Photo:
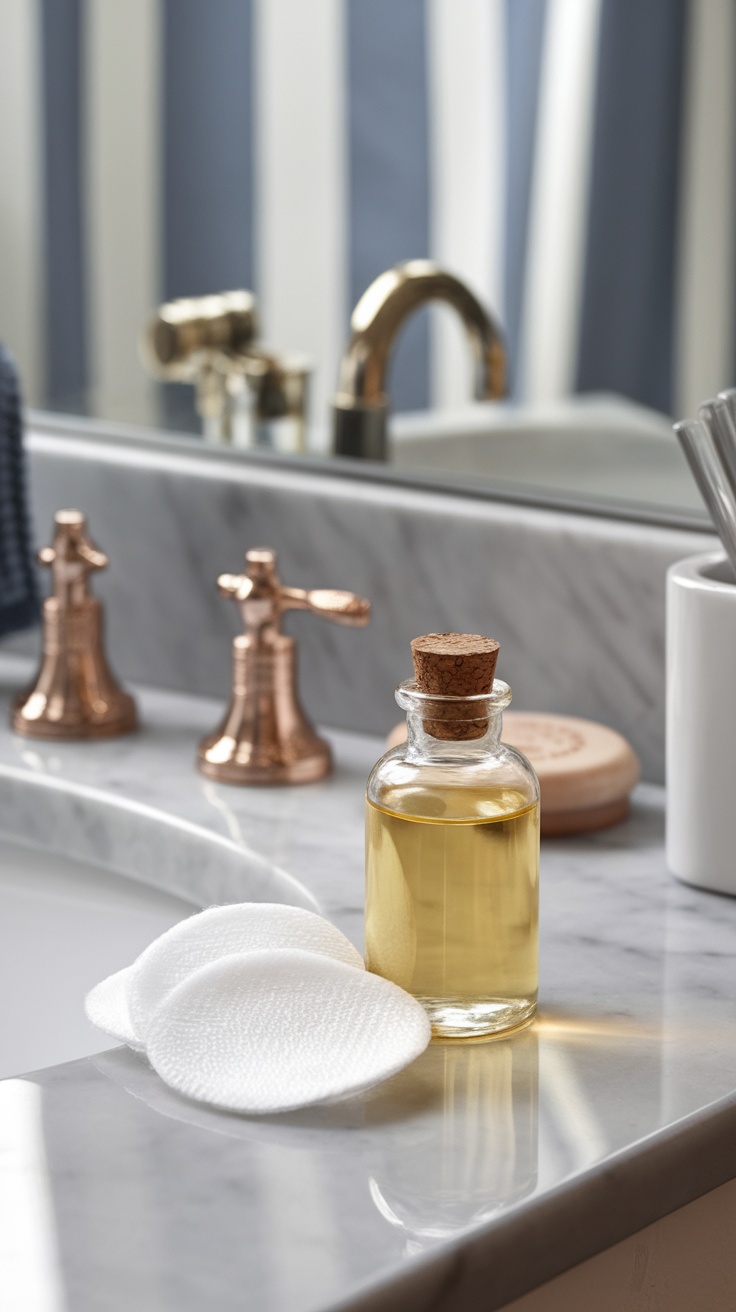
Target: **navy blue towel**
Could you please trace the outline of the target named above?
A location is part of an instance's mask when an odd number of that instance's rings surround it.
[[[37,621],[39,609],[35,571],[32,558],[25,490],[25,476],[20,395],[17,375],[11,358],[0,345],[0,637],[32,625]]]

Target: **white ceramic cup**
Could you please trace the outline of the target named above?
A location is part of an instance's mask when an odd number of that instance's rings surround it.
[[[720,552],[691,557],[670,567],[667,578],[667,863],[673,874],[689,884],[736,895],[736,581],[731,565]]]

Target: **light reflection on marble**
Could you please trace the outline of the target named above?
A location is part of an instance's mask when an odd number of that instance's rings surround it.
[[[66,1296],[74,1312],[145,1310],[303,1312],[349,1307],[374,1312],[499,1306],[736,1173],[736,1017],[734,975],[736,901],[679,885],[666,872],[663,853],[663,793],[643,785],[628,823],[595,836],[543,843],[541,893],[541,1016],[534,1029],[489,1045],[432,1047],[414,1067],[361,1098],[276,1118],[242,1119],[190,1103],[165,1088],[141,1059],[123,1049],[29,1077],[41,1089],[46,1160]],[[130,874],[132,815],[125,807],[80,808],[63,827],[54,804],[61,780],[72,798],[76,785],[114,794],[166,814],[204,833],[195,863],[168,845],[166,825],[147,858],[143,841],[134,852],[147,879],[156,865],[188,885],[195,872],[202,900],[239,894],[234,865],[226,888],[218,871],[225,851],[255,854],[265,869],[293,876],[358,945],[362,936],[363,782],[382,745],[377,739],[334,733],[335,778],[307,788],[242,790],[209,784],[193,770],[194,746],[216,708],[209,702],[168,694],[142,692],[143,734],[110,744],[33,746],[0,731],[0,826],[40,842],[76,842]],[[17,662],[2,660],[0,678],[9,690],[23,675]],[[205,860],[206,832],[215,838],[216,860]]]
[[[141,733],[99,744],[91,754],[87,744],[43,743],[4,733],[0,738],[0,832],[134,877],[167,891],[185,895],[202,905],[239,900],[287,902],[316,910],[315,897],[299,880],[251,845],[227,805],[202,779],[192,788],[191,748],[185,727],[172,733],[165,714],[173,709],[164,694],[154,700],[164,706],[158,733],[145,724]],[[0,657],[0,707],[5,710],[4,683],[28,672],[27,662],[4,656]],[[186,699],[174,698],[174,707],[186,704]],[[221,823],[211,824],[214,813]]]
[[[382,1216],[407,1236],[407,1254],[418,1252],[425,1242],[449,1237],[490,1218],[535,1190],[538,1174],[538,1112],[539,1090],[538,1036],[534,1028],[505,1041],[463,1045],[433,1044],[418,1061],[366,1100],[366,1125],[403,1121],[400,1135],[392,1134],[380,1148],[369,1182],[370,1195]]]
[[[42,1089],[27,1080],[8,1079],[0,1083],[0,1270],[0,1306],[31,1312],[66,1312],[65,1282],[59,1258],[54,1209],[46,1151]]]

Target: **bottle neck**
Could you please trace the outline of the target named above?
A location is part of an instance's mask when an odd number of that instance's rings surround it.
[[[501,739],[503,712],[511,701],[511,690],[504,682],[496,680],[490,693],[468,697],[440,697],[420,692],[412,680],[401,684],[396,691],[396,701],[407,712],[407,742],[406,753],[408,759],[456,760],[467,761],[479,758],[497,749]]]
[[[406,755],[409,760],[429,759],[447,761],[451,760],[468,761],[482,757],[497,748],[501,740],[503,712],[499,710],[487,717],[487,728],[478,736],[468,739],[438,738],[426,730],[426,710],[421,711],[413,709],[407,711],[407,734]]]

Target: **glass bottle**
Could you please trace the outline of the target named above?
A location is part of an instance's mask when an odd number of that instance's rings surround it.
[[[530,1021],[536,1011],[538,976],[539,785],[533,769],[522,754],[501,742],[502,716],[512,697],[509,686],[496,678],[490,692],[465,697],[429,695],[409,680],[396,689],[396,702],[407,711],[407,740],[381,757],[369,777],[366,798],[366,965],[370,970],[393,981],[423,1002],[437,1036],[468,1037],[504,1032]]]

